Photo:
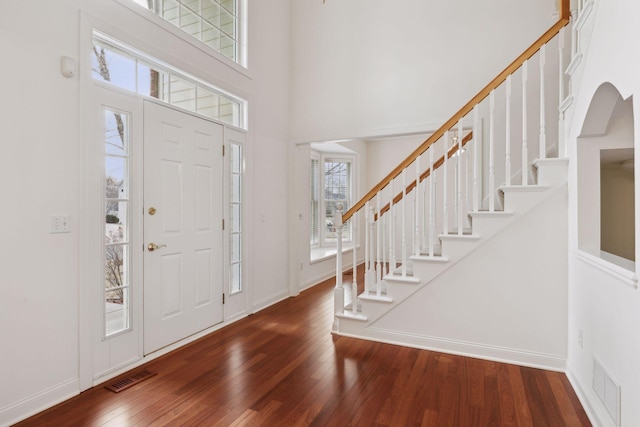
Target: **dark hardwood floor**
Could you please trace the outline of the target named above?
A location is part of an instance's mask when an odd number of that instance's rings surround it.
[[[587,426],[591,425],[565,375],[560,373],[336,336],[330,334],[333,315],[333,281],[328,281],[290,299],[273,306],[147,364],[144,368],[157,375],[117,394],[99,386],[22,422],[18,426],[162,426],[166,425],[203,426],[533,426]]]

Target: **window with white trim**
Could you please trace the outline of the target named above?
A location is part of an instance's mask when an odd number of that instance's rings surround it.
[[[92,79],[105,82],[125,90],[160,100],[185,110],[241,128],[246,129],[246,102],[222,90],[131,48],[98,32],[94,32],[94,38],[92,60]]]
[[[102,115],[103,121],[103,131],[104,179],[103,184],[105,223],[105,240],[103,253],[104,269],[104,300],[105,304],[104,321],[104,337],[108,337],[130,329],[131,308],[130,299],[130,236],[128,219],[130,215],[129,180],[130,129],[131,117],[126,113],[103,107]]]
[[[165,20],[231,60],[244,66],[241,62],[242,54],[240,50],[241,45],[240,40],[240,6],[238,0],[135,0],[133,1],[152,11]]]
[[[343,213],[349,209],[352,203],[354,176],[354,158],[340,154],[312,152],[312,157],[310,163],[310,245],[314,247],[335,246],[337,242],[337,233],[333,222],[339,204],[343,206]],[[350,242],[352,238],[351,223],[347,222],[343,227],[342,242]]]
[[[242,208],[243,152],[243,146],[238,143],[231,142],[230,145],[230,207],[230,260],[230,294],[234,294],[242,291],[243,287],[242,268],[243,253],[242,240]]]

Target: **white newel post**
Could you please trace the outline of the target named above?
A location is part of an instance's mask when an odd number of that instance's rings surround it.
[[[357,234],[358,212],[355,212],[352,218],[352,300],[352,313],[357,314],[358,307],[357,300],[357,261],[356,238]]]
[[[416,180],[416,184],[414,188],[414,228],[414,248],[413,252],[416,257],[420,255],[420,243],[421,235],[420,228],[421,223],[420,208],[420,194],[421,196],[420,187],[420,176],[421,172],[420,167],[420,156],[418,156],[415,162]]]
[[[506,124],[505,147],[505,185],[510,187],[511,183],[511,103],[512,81],[512,77],[513,76],[509,75],[506,80]]]
[[[539,145],[539,159],[546,159],[546,120],[545,115],[546,111],[545,98],[545,80],[544,71],[546,63],[546,45],[543,45],[539,51],[540,89],[540,122]]]
[[[343,224],[342,220],[343,206],[338,203],[335,213],[333,221],[336,230],[337,240],[336,265],[336,285],[334,291],[334,314],[342,314],[344,311],[344,303],[345,299],[342,276],[343,272],[342,247],[342,240]],[[338,318],[334,316],[333,332],[338,332]]]
[[[522,66],[522,149],[521,173],[522,182],[523,187],[528,185],[528,127],[527,104],[527,90],[528,68],[528,61],[525,61]]]
[[[458,121],[457,140],[457,162],[456,160],[457,172],[456,181],[457,183],[456,188],[457,192],[456,203],[456,213],[457,231],[458,235],[463,235],[463,218],[464,213],[462,203],[462,151],[463,131],[462,120]]]

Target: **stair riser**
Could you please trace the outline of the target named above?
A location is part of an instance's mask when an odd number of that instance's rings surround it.
[[[464,240],[443,240],[442,243],[443,248],[443,252],[451,262],[452,261],[459,259],[467,254],[475,248],[477,244],[478,240]],[[417,278],[421,275],[416,274]]]
[[[520,213],[528,211],[542,201],[545,196],[545,192],[528,192],[511,191],[504,194],[505,206],[505,211],[516,212]]]
[[[542,165],[538,165],[538,185],[553,186],[562,184],[567,181],[567,164],[560,164],[544,165],[540,164]]]

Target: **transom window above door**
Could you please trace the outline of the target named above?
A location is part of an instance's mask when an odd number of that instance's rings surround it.
[[[92,76],[94,80],[108,83],[122,89],[160,100],[185,110],[241,128],[246,129],[246,102],[187,73],[170,66],[133,49],[101,33],[94,32],[92,59]]]

